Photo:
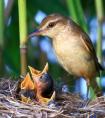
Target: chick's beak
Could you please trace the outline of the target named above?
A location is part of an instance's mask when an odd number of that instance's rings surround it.
[[[47,62],[43,70],[41,71],[38,70],[30,66],[28,66],[30,72],[33,77],[34,81],[39,82],[39,78],[44,74],[42,73],[47,73],[48,71],[48,64]]]
[[[41,35],[42,31],[43,30],[37,29],[35,30],[29,34],[28,38],[31,38],[32,37]]]

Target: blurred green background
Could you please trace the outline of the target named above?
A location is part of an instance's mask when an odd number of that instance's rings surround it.
[[[53,52],[50,40],[46,37],[47,38],[41,37],[35,37],[31,39],[26,38],[30,32],[37,28],[43,18],[48,15],[52,13],[59,13],[66,16],[70,17],[82,27],[90,36],[94,44],[95,48],[96,49],[98,58],[100,62],[105,68],[105,11],[105,1],[103,0],[45,0],[47,1],[41,0],[0,0],[0,76],[7,76],[12,75],[19,76],[20,74],[24,74],[26,71],[27,65],[33,66],[34,67],[40,70],[45,66],[46,62],[49,62],[49,73],[51,74],[55,81],[60,82],[65,84],[68,83],[71,85],[70,89],[74,91],[74,86],[73,88],[72,85],[77,85],[76,83],[79,83],[79,88],[81,85],[81,81],[76,80],[78,81],[75,82],[75,79],[68,79],[70,78],[74,78],[64,71],[60,65],[59,65]],[[105,83],[105,79],[104,77],[105,73],[103,71],[102,76],[102,83]],[[78,87],[76,88],[75,86],[75,91],[76,89],[78,92]],[[22,67],[23,65],[23,70],[21,69]]]

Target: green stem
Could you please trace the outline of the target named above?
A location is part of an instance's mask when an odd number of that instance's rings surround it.
[[[98,22],[98,31],[97,29],[98,33],[97,46],[97,55],[100,63],[101,61],[102,63],[102,26],[104,17],[103,8],[103,4],[102,0],[95,0],[96,9]]]
[[[102,62],[102,33],[103,35],[102,28],[104,16],[103,9],[103,1],[101,0],[95,0],[96,10],[98,22],[98,29],[97,30],[98,34],[97,43],[97,47],[96,47],[98,59],[101,64]],[[100,88],[101,86],[101,81],[99,77],[96,78],[96,79],[99,86]]]
[[[74,0],[66,0],[67,2],[68,11],[73,20],[78,23],[78,19],[76,14],[76,10],[74,6]]]
[[[97,43],[97,47],[96,50],[97,48],[97,53],[98,59],[101,64],[102,60],[102,22],[98,22],[98,28],[97,30],[98,34]]]
[[[25,74],[27,70],[27,24],[26,20],[27,22],[26,11],[26,0],[18,0],[18,4],[19,14],[19,25],[20,39],[20,53],[21,67],[21,74]]]
[[[81,27],[86,31],[84,32],[88,32],[88,31],[85,19],[82,7],[80,3],[80,0],[66,0],[67,2],[68,11],[73,20],[81,25]]]
[[[83,27],[84,31],[88,33],[88,29],[87,26],[86,21],[83,10],[80,0],[73,0],[76,2],[74,4],[75,6],[77,17],[79,21],[79,24]]]
[[[96,9],[97,15],[98,20],[101,22],[103,21],[104,14],[103,9],[103,0],[95,0]]]
[[[3,75],[4,70],[4,66],[3,68],[4,65],[3,60],[3,55],[4,41],[4,0],[0,0],[0,76]]]
[[[0,0],[0,47],[3,48],[4,44],[4,40],[3,42],[4,36],[4,0]]]

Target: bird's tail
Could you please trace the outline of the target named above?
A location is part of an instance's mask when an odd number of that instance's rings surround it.
[[[98,63],[98,66],[100,70],[104,71],[105,70],[103,66],[102,65]]]

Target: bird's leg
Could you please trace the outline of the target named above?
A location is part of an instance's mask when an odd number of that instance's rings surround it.
[[[86,81],[87,85],[87,92],[86,97],[87,101],[85,105],[85,107],[89,104],[90,100],[88,99],[89,95],[90,83],[90,81],[88,80]]]
[[[87,87],[87,92],[86,97],[88,101],[89,94],[89,90],[90,86],[88,84]]]
[[[88,101],[89,94],[90,82],[88,78],[86,82],[87,82],[87,94],[86,97]]]

